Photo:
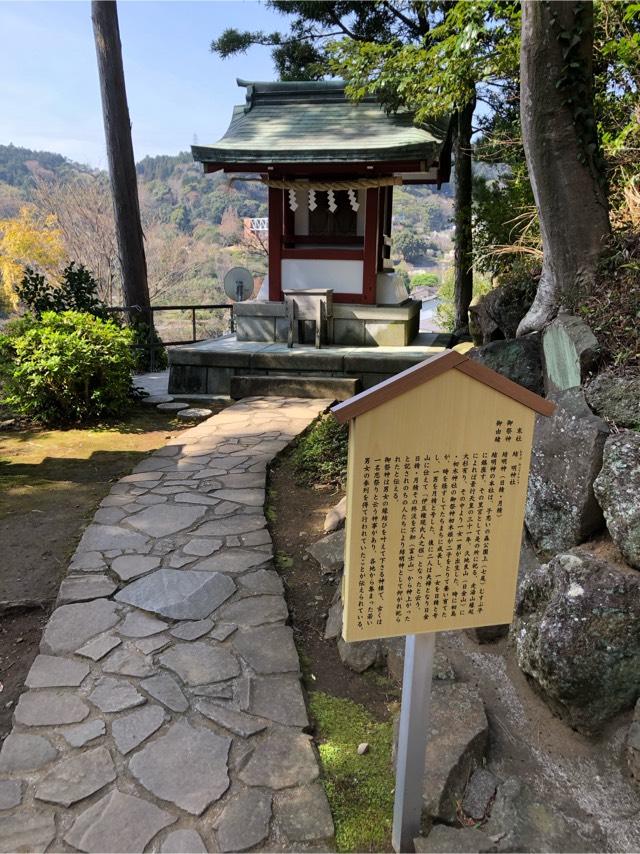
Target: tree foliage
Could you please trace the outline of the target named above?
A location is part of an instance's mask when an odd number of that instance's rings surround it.
[[[417,263],[426,255],[428,251],[435,248],[432,242],[416,233],[408,229],[398,233],[395,237],[393,243],[393,248],[397,251],[401,253],[405,260],[411,263]]]
[[[607,164],[609,184],[609,197],[613,223],[621,229],[635,228],[629,213],[627,193],[640,187],[640,3],[625,2],[625,0],[600,0],[595,6],[594,52],[595,106],[600,138]]]
[[[46,275],[55,276],[64,257],[64,247],[61,233],[54,215],[39,216],[33,206],[24,205],[16,218],[0,220],[0,307],[14,308],[17,301],[16,289],[23,276],[23,269],[26,264],[32,265]]]
[[[98,285],[91,272],[82,265],[77,265],[72,261],[63,271],[59,282],[47,281],[43,275],[27,267],[21,282],[17,289],[17,295],[23,305],[37,317],[48,311],[76,311],[88,313],[104,319],[108,317],[107,307],[98,295]]]

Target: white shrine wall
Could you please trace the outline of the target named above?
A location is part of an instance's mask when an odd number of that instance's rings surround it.
[[[346,293],[361,294],[363,290],[363,261],[354,260],[288,259],[282,259],[282,290],[312,288],[332,288],[335,293]]]

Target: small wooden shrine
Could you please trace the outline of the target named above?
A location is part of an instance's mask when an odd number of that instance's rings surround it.
[[[246,91],[246,103],[235,107],[228,131],[214,146],[192,146],[193,157],[209,172],[220,171],[237,175],[258,175],[268,188],[268,276],[256,301],[236,306],[238,340],[286,342],[291,326],[285,302],[298,291],[327,293],[331,314],[328,321],[328,344],[408,345],[418,332],[420,303],[410,299],[403,284],[397,279],[390,259],[393,187],[402,184],[441,184],[450,178],[450,140],[447,122],[416,126],[411,112],[387,113],[373,97],[354,103],[346,98],[344,85],[341,81],[257,82],[237,81]]]

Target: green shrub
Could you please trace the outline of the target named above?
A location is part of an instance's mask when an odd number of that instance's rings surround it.
[[[71,311],[57,313],[47,311],[39,318],[27,316],[9,325],[0,339],[0,369],[5,401],[12,409],[37,421],[48,424],[77,423],[96,418],[122,415],[132,400],[131,372],[133,368],[132,333],[109,320],[103,320],[86,313]]]
[[[333,416],[329,415],[319,420],[307,434],[303,436],[293,452],[294,471],[300,482],[307,484],[336,485],[344,483],[346,479],[348,439],[348,425],[340,425]]]
[[[72,262],[64,269],[61,283],[53,286],[43,276],[27,266],[20,285],[17,289],[18,296],[22,303],[38,317],[47,311],[72,311],[85,312],[105,319],[108,315],[106,304],[99,297],[97,291],[97,283],[90,271],[82,265],[77,266]]]
[[[438,287],[440,280],[437,273],[431,273],[423,272],[411,276],[409,287],[412,290],[418,287]]]

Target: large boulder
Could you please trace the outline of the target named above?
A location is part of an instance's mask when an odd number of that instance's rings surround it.
[[[605,422],[593,414],[586,403],[582,389],[577,388],[551,395],[558,406],[553,416],[538,416],[535,433],[525,517],[526,525],[535,546],[545,552],[554,553],[573,547],[604,526],[603,513],[594,495],[593,483],[601,468],[603,449],[608,432]]]
[[[470,349],[466,355],[470,358],[483,364],[522,386],[538,394],[543,394],[543,384],[541,342],[539,335],[534,334],[511,340],[498,340],[483,346]]]
[[[636,784],[640,785],[640,699],[635,706],[634,716],[626,738],[625,750],[627,765],[630,775]]]
[[[381,639],[381,645],[386,658],[387,670],[390,678],[399,684],[403,683],[404,659],[406,636]],[[454,681],[456,677],[451,663],[445,653],[436,649],[433,660],[432,679],[440,681]]]
[[[469,310],[469,327],[475,343],[481,345],[487,344],[493,341],[515,338],[518,325],[532,304],[536,289],[536,282],[530,279],[523,280],[494,288],[473,302]]]
[[[414,849],[417,854],[486,854],[497,850],[495,842],[491,838],[476,827],[467,827],[457,828],[442,824],[435,825],[427,837],[417,837],[414,841]]]
[[[527,589],[527,583],[530,576],[537,573],[540,569],[541,563],[533,547],[529,538],[525,532],[522,540],[519,563],[515,605],[516,613]]]
[[[561,813],[550,805],[548,798],[539,795],[517,778],[511,777],[498,787],[490,818],[483,828],[489,839],[496,841],[496,849],[501,852],[593,852],[605,850],[602,835],[592,821],[587,827],[583,822],[578,829],[575,821],[570,821]]]
[[[602,468],[594,484],[595,495],[604,513],[607,526],[613,540],[631,566],[640,569],[640,434],[633,431],[626,430],[608,437],[604,447]]]
[[[428,739],[425,758],[426,770],[423,787],[423,815],[427,824],[434,820],[452,823],[456,820],[457,805],[463,796],[467,782],[476,767],[481,765],[488,746],[488,724],[482,698],[477,688],[471,685],[444,681],[433,683],[428,725]],[[395,720],[395,735],[397,740],[399,716]]]
[[[602,561],[581,549],[559,555],[530,573],[522,585],[513,632],[519,666],[531,679],[552,709],[576,729],[587,734],[597,732],[608,719],[634,704],[640,692],[640,574],[631,569]]]
[[[611,370],[605,371],[597,375],[587,386],[585,390],[588,404],[595,413],[607,421],[613,423],[619,428],[627,428],[640,430],[640,368],[629,369],[623,374],[617,374]]]
[[[549,393],[561,391],[581,386],[589,373],[594,370],[601,355],[598,342],[588,325],[582,319],[561,311],[556,318],[547,326],[543,334],[543,341],[545,390]]]

